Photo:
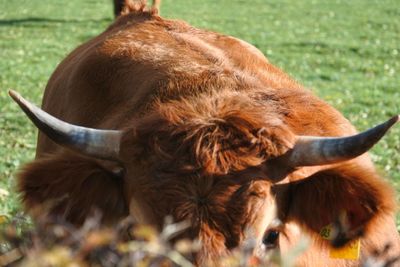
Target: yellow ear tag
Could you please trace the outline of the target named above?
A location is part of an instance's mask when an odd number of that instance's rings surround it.
[[[341,259],[346,259],[355,260],[359,258],[360,252],[360,239],[356,239],[354,240],[349,242],[344,246],[340,248],[334,248],[330,247],[330,249],[329,254],[330,258]],[[333,236],[333,229],[332,225],[328,225],[324,227],[323,227],[320,232],[321,237],[327,240],[332,240]]]

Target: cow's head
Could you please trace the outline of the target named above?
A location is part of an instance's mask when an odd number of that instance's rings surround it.
[[[395,117],[384,123],[354,136],[333,138],[298,136],[285,121],[286,111],[274,98],[260,97],[260,93],[248,94],[224,92],[166,102],[157,101],[144,115],[126,123],[123,130],[103,130],[80,127],[58,120],[25,100],[15,92],[9,93],[41,131],[58,144],[68,149],[53,155],[41,157],[25,168],[20,175],[19,187],[22,192],[26,206],[30,209],[54,200],[50,213],[62,215],[69,221],[81,223],[94,205],[102,210],[106,222],[113,222],[128,214],[140,222],[160,225],[166,215],[172,215],[176,221],[188,220],[191,226],[183,235],[187,237],[200,239],[203,245],[197,259],[203,261],[224,253],[240,244],[247,238],[246,233],[252,233],[260,245],[259,251],[284,246],[292,242],[292,233],[284,227],[294,221],[312,235],[317,235],[324,226],[337,222],[341,215],[346,215],[345,234],[341,233],[338,243],[344,242],[365,232],[379,215],[393,211],[392,198],[384,195],[391,191],[377,176],[371,166],[361,166],[363,160],[352,160],[372,147],[400,117]]]

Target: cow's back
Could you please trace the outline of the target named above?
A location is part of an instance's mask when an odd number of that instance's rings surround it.
[[[231,87],[232,90],[239,90],[263,87],[278,88],[296,88],[300,86],[280,70],[268,62],[261,52],[250,44],[235,38],[212,32],[196,29],[181,21],[166,20],[154,15],[144,14],[130,14],[121,17],[103,33],[75,49],[57,68],[48,82],[42,104],[43,109],[53,115],[68,122],[89,127],[115,129],[120,128],[125,119],[134,117],[151,105],[153,99],[157,98],[163,101],[198,93],[205,90],[219,90]],[[39,134],[37,156],[54,151],[58,147],[43,135]]]

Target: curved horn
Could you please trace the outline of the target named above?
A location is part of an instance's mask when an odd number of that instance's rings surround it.
[[[104,159],[108,159],[119,160],[120,142],[123,132],[116,130],[101,130],[77,126],[60,120],[47,113],[29,102],[16,92],[10,89],[9,94],[13,99],[21,108],[35,125],[53,141],[60,145],[89,156]]]
[[[388,130],[396,123],[400,120],[400,114],[383,123],[356,135],[345,137],[321,137],[299,136],[294,147],[291,151],[289,155],[288,163],[291,167],[312,166],[336,163],[354,158],[366,152],[383,137]]]

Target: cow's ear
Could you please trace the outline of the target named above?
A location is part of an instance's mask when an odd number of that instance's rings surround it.
[[[393,216],[395,208],[395,199],[393,191],[372,168],[364,168],[352,165],[344,165],[334,169],[319,172],[304,180],[290,184],[290,202],[288,206],[287,220],[293,220],[299,223],[312,232],[316,233],[320,233],[325,226],[332,225],[338,225],[347,231],[347,236],[344,236],[345,240],[338,240],[338,242],[345,242],[360,235],[365,234],[370,231],[373,225],[378,223],[379,218]]]
[[[81,224],[95,209],[99,209],[103,216],[104,223],[110,223],[120,219],[128,214],[123,195],[122,185],[122,178],[115,172],[118,168],[111,163],[104,162],[65,152],[53,155],[48,155],[38,159],[24,167],[18,175],[18,188],[21,193],[26,210],[34,217],[48,212],[52,216],[60,216],[69,222],[76,224]]]

